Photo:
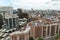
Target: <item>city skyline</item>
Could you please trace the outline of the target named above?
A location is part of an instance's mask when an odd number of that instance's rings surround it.
[[[19,9],[15,10],[10,6],[0,6],[0,40],[31,40],[31,38],[34,40],[41,40],[39,39],[44,40],[60,40],[60,11],[52,10],[35,10],[35,12],[32,8],[32,10],[27,10]],[[57,0],[55,0],[55,1],[56,1]],[[8,0],[8,2],[9,2],[9,1]]]
[[[47,9],[60,10],[60,0],[0,0],[0,6],[11,6],[15,9],[19,8],[26,9],[32,9],[30,8],[37,9],[43,9],[43,10]]]

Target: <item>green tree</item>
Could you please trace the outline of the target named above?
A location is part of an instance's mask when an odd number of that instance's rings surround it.
[[[32,37],[30,37],[29,40],[34,40],[34,38]]]
[[[57,34],[55,38],[56,38],[56,40],[60,37],[60,34]]]
[[[43,40],[43,39],[39,37],[38,40]]]
[[[16,9],[18,10],[18,14],[16,15],[20,16],[21,13],[22,15],[22,9],[18,9],[20,8]]]
[[[20,16],[18,17],[22,19],[23,18],[27,18],[28,20],[29,16],[28,13],[24,12],[23,14],[22,9],[16,9],[18,10],[18,14],[16,15]]]
[[[3,18],[1,14],[0,15],[0,30],[2,28],[3,22]]]
[[[29,16],[27,13],[23,13],[19,15],[19,18],[23,19],[21,18],[27,18],[28,20]]]

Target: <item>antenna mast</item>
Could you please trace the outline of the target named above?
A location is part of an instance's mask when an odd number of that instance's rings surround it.
[[[10,6],[12,6],[11,1],[12,0],[8,0],[10,1]]]

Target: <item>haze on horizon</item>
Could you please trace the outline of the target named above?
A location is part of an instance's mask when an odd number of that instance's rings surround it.
[[[19,8],[26,9],[32,9],[30,8],[37,9],[44,9],[42,10],[49,9],[56,10],[60,10],[60,0],[0,0],[0,6],[11,6],[15,9]]]

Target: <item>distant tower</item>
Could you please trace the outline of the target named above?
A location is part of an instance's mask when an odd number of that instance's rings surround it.
[[[11,1],[12,0],[8,0],[10,1],[9,6],[12,7],[12,9],[13,9],[12,4]],[[13,12],[13,10],[12,10],[11,12],[11,7],[10,9],[10,13]],[[12,14],[13,14],[14,13],[12,13]]]
[[[32,10],[34,12],[33,8],[31,8],[31,12]]]

